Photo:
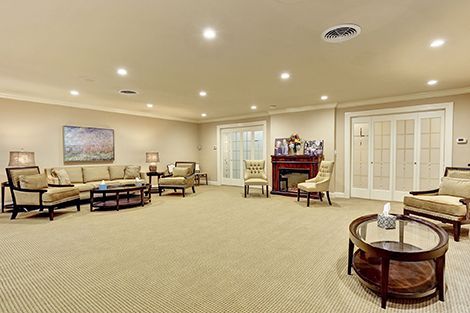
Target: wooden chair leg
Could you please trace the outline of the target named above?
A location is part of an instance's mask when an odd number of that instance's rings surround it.
[[[185,188],[183,188],[182,191],[183,199],[185,196]],[[175,188],[175,190],[176,190],[176,189]]]
[[[309,207],[310,203],[310,192],[307,192],[307,207]]]
[[[78,212],[80,211],[80,199],[78,199],[76,203],[76,207]]]
[[[461,222],[455,222],[453,225],[454,241],[458,242],[460,238],[461,226]]]
[[[262,193],[264,196],[264,186],[262,186]]]
[[[297,201],[300,201],[300,188],[298,188],[297,193]]]
[[[330,198],[329,191],[326,191],[326,194],[328,202],[331,207],[332,204]]]
[[[247,187],[248,186],[244,185],[244,198],[248,197],[247,196]]]
[[[247,195],[249,195],[249,185],[247,185]]]
[[[270,186],[266,185],[266,197],[269,198],[269,187]]]
[[[17,216],[19,212],[17,207],[15,205],[13,208],[12,214],[10,219],[12,220],[16,219]]]
[[[322,192],[317,193],[319,194],[319,198],[322,203],[323,201]]]
[[[48,208],[49,218],[50,221],[53,221],[54,217],[54,209],[55,208],[52,207]]]
[[[192,186],[192,192],[195,193],[195,188],[196,187]]]

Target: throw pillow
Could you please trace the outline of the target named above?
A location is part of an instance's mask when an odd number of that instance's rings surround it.
[[[184,177],[188,175],[190,169],[186,167],[174,167],[173,172],[173,176],[176,177]]]
[[[448,195],[465,198],[470,198],[470,179],[463,179],[447,177],[443,177],[439,189],[439,195]]]
[[[19,178],[20,188],[27,189],[34,189],[34,190],[48,188],[47,177],[45,173],[43,174],[27,175],[23,175],[19,176]]]
[[[131,179],[140,178],[140,171],[141,167],[139,166],[127,166],[124,173],[124,179]]]
[[[70,185],[71,183],[70,177],[65,169],[53,169],[52,172],[53,175],[58,178],[60,186],[61,185]]]

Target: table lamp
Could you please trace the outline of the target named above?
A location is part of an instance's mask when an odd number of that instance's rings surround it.
[[[9,167],[21,167],[34,166],[35,164],[35,159],[34,152],[16,151],[10,151],[9,154],[10,154],[9,161]]]
[[[160,160],[159,159],[159,153],[157,152],[147,152],[146,155],[146,163],[150,163],[149,167],[149,171],[152,172],[156,172],[157,170],[157,164]]]

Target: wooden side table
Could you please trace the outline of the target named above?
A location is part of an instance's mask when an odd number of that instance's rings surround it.
[[[5,204],[5,190],[8,186],[9,189],[9,183],[7,182],[2,182],[1,185],[1,199],[2,197],[1,204],[1,212],[4,213],[5,209],[12,209],[14,204],[10,203]]]
[[[195,183],[198,185],[200,185],[200,182],[201,178],[205,178],[205,184],[208,185],[208,174],[206,173],[195,173]]]
[[[149,185],[150,185],[149,189],[149,193],[158,193],[159,191],[159,187],[153,187],[152,184],[152,177],[157,177],[157,184],[160,178],[160,177],[164,176],[164,172],[160,172],[156,171],[154,172],[147,172],[146,174],[149,178]]]

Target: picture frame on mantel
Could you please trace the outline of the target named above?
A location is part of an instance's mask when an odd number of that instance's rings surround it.
[[[275,138],[274,155],[287,155],[289,154],[288,139],[289,138]]]
[[[67,126],[63,126],[63,147],[64,163],[102,162],[111,162],[115,160],[114,134],[114,129],[74,126]]]

